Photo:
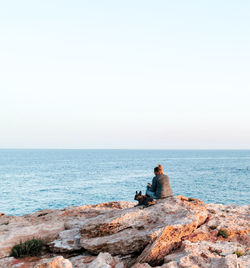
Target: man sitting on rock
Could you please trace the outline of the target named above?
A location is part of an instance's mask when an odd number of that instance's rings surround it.
[[[155,176],[152,181],[152,186],[149,182],[147,186],[146,195],[147,195],[155,199],[160,199],[168,197],[173,196],[173,194],[172,190],[170,186],[169,178],[165,173],[164,175],[163,169],[161,165],[158,165],[158,166],[154,168],[154,172]]]

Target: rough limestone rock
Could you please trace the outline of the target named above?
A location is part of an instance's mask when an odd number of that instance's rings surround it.
[[[41,238],[45,243],[50,245],[52,250],[55,246],[55,251],[60,252],[72,251],[78,248],[79,239],[77,236],[75,228],[81,224],[86,218],[89,218],[104,214],[110,211],[126,209],[126,208],[134,206],[136,204],[129,202],[122,201],[120,202],[116,202],[104,203],[96,205],[91,205],[70,207],[60,210],[43,210],[30,214],[18,217],[19,216],[8,216],[3,213],[0,217],[0,258],[8,257],[13,246],[22,242],[24,242],[33,238]],[[73,229],[68,232],[60,233],[66,230],[64,229]],[[51,244],[50,243],[54,241],[56,242]],[[72,245],[70,244],[74,241]]]
[[[87,268],[88,264],[92,262],[96,257],[97,256],[92,256],[89,254],[84,254],[86,253],[79,255],[71,257],[69,259],[72,264],[73,268]]]
[[[16,259],[12,257],[4,258],[0,259],[0,268],[50,268],[72,268],[72,264],[69,260],[65,259],[61,256],[56,256],[58,257],[50,258],[44,258],[40,259],[37,257],[28,257],[20,259]]]
[[[216,268],[220,267],[227,268],[235,268],[239,267],[244,268],[250,267],[250,256],[245,254],[247,253],[247,247],[238,243],[234,242],[219,241],[215,243],[208,241],[202,241],[193,243],[187,240],[182,243],[181,248],[171,254],[165,256],[164,261],[167,263],[171,262],[175,262],[176,267],[184,268],[185,267],[191,267]],[[238,258],[235,252],[240,252],[244,255]]]
[[[125,267],[121,260],[117,257],[113,257],[108,253],[100,253],[94,261],[87,265],[87,268],[125,268]]]
[[[137,263],[130,268],[151,268],[151,266],[149,264],[145,263]]]
[[[206,204],[206,208],[209,214],[207,224],[202,225],[201,227],[194,231],[194,233],[185,238],[193,242],[204,240],[213,241],[221,240],[222,241],[237,241],[244,244],[249,245],[250,243],[249,230],[250,232],[250,219],[249,210],[250,206],[248,205],[239,206],[233,205],[210,204]],[[226,239],[220,236],[216,236],[221,229],[226,230],[228,236]]]
[[[60,232],[57,240],[55,240],[49,245],[51,250],[54,252],[62,253],[65,252],[73,252],[81,249],[80,243],[80,239],[81,235],[79,229],[77,228],[73,228],[75,229],[65,230],[61,232]]]
[[[173,261],[173,262],[166,263],[161,266],[156,266],[153,268],[179,268],[179,267],[176,262]],[[150,264],[144,263],[137,263],[130,268],[150,268],[153,266],[148,265]],[[190,268],[194,268],[196,267],[192,267]]]
[[[47,217],[42,215],[46,214],[46,215],[50,212],[46,211],[40,211],[40,212],[27,215],[21,217],[13,216],[9,216],[5,215],[0,217],[0,258],[7,257],[10,253],[11,249],[14,245],[24,242],[33,238],[39,238],[47,242],[53,241],[58,235],[60,231],[64,230],[64,222],[60,221],[54,213],[57,214],[57,212],[53,212],[53,217]]]
[[[70,260],[74,268],[124,268],[126,267],[120,258],[116,257],[112,257],[109,253],[100,253],[97,257],[83,256],[78,256],[70,258]]]
[[[158,201],[156,205],[145,208],[136,207],[125,209],[121,211],[110,211],[104,215],[100,215],[96,217],[85,220],[80,228],[82,236],[80,242],[82,247],[95,254],[104,251],[108,252],[113,255],[126,255],[135,252],[139,252],[146,248],[138,259],[138,262],[147,262],[153,264],[159,263],[167,253],[177,246],[181,241],[182,237],[192,233],[197,227],[205,222],[208,214],[203,203],[197,200],[195,203],[185,202],[178,197],[173,197]]]
[[[41,263],[36,265],[34,268],[72,268],[72,264],[69,260],[64,258],[61,256],[57,256],[57,257],[47,260],[45,260]]]
[[[136,202],[113,202],[94,205],[74,206],[59,210],[44,210],[19,217],[0,214],[0,268],[38,268],[51,267],[64,268],[68,267],[77,268],[109,267],[116,268],[148,268],[152,267],[163,268],[210,268],[250,268],[250,222],[249,205],[239,206],[234,205],[206,204],[199,200],[178,196],[169,198],[157,201],[155,205],[146,208],[140,207],[135,207]],[[45,246],[40,256],[17,259],[9,256],[12,247],[21,241],[23,242],[32,238],[40,238],[45,242]]]
[[[0,259],[0,268],[5,268],[3,267],[8,268],[14,267],[13,266],[14,264],[14,260],[16,260],[12,257],[6,257],[8,258],[4,258]]]

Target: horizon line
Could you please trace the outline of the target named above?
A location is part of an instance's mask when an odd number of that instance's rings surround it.
[[[37,147],[35,148],[30,148],[24,147],[16,148],[12,147],[14,148],[0,148],[0,150],[212,150],[250,150],[250,148],[209,148],[52,148],[54,147],[42,148]]]

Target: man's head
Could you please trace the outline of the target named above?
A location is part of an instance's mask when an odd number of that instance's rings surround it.
[[[161,165],[159,164],[158,166],[154,168],[154,174],[157,175],[163,174],[163,169]]]

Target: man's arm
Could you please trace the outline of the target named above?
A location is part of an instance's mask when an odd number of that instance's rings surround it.
[[[154,177],[152,181],[152,184],[150,188],[149,189],[150,191],[155,192],[156,190],[156,177]]]

